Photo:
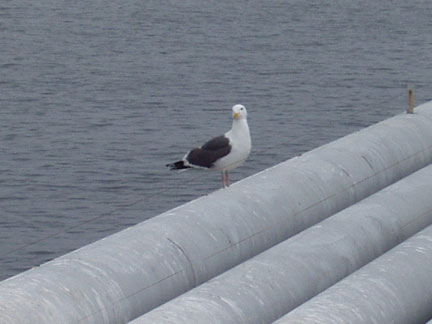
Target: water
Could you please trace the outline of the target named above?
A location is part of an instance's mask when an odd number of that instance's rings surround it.
[[[233,182],[294,156],[403,111],[406,107],[407,83],[415,84],[416,104],[431,100],[432,1],[334,1],[195,1],[127,1],[121,0],[95,1],[3,0],[0,7],[0,280],[8,277],[132,225],[221,187],[219,173],[169,172],[164,165],[181,157],[188,149],[230,129],[232,104],[242,103],[248,108],[253,144],[252,154],[244,165],[232,173]],[[21,246],[35,241],[39,242],[17,250]]]

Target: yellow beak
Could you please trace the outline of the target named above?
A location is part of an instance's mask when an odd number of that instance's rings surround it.
[[[238,112],[234,112],[233,114],[233,118],[236,119],[239,115],[239,113]]]

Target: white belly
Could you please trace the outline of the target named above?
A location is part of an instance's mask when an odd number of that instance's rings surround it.
[[[249,156],[251,148],[250,144],[246,143],[244,145],[236,147],[234,146],[229,154],[214,163],[213,169],[221,171],[224,170],[230,170],[235,168],[242,164],[247,158]]]

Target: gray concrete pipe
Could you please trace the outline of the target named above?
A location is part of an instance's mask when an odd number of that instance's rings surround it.
[[[401,114],[275,166],[241,181],[224,190],[220,190],[101,240],[0,283],[0,323],[124,323],[179,295],[299,232],[321,220],[432,162],[432,102],[416,108],[417,114]]]
[[[249,323],[270,323],[348,275],[425,227],[432,223],[432,166],[428,166],[373,195],[351,206],[272,248],[142,316],[130,324],[159,324],[164,323],[189,324],[212,323],[228,324]]]
[[[383,323],[402,324],[422,324],[429,320],[432,316],[432,225],[419,233],[323,292],[275,322],[275,324],[292,324],[296,323],[307,324],[343,324],[347,323],[354,324],[379,324]]]

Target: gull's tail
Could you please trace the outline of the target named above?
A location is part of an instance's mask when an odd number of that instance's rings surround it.
[[[167,167],[170,167],[170,170],[178,170],[190,168],[192,167],[185,165],[183,160],[179,160],[181,161],[173,162],[175,163],[166,164]]]

